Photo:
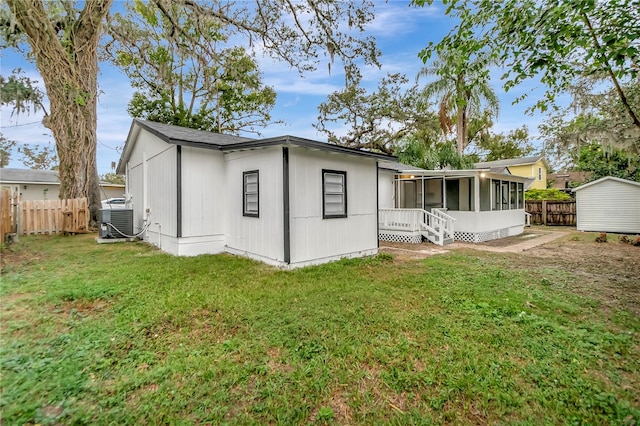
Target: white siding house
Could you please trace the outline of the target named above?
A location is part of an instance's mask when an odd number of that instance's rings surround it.
[[[605,177],[574,189],[576,197],[577,219],[577,229],[583,231],[631,233],[640,233],[640,183],[614,177]]]
[[[50,200],[59,199],[60,193],[60,184],[57,171],[47,170],[20,169],[12,168],[0,168],[0,187],[9,189],[14,193],[18,195],[20,200],[24,201],[39,200]],[[100,196],[102,200],[113,198],[124,197],[125,186],[101,181],[99,185]]]
[[[378,206],[377,201],[378,161],[392,161],[393,157],[361,151],[290,136],[258,140],[218,134],[134,119],[117,170],[127,175],[127,194],[134,209],[134,229],[143,239],[172,254],[181,255],[228,252],[256,259],[276,266],[295,267],[326,262],[344,257],[354,257],[375,254],[378,249]]]

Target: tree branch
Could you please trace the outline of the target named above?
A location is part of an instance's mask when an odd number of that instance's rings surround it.
[[[632,109],[625,94],[620,85],[617,79],[607,58],[602,55],[602,60],[606,67],[607,72],[613,83],[616,91],[618,94],[626,111],[630,117],[633,123],[636,127],[640,128],[640,120]],[[602,48],[598,40],[592,25],[586,13],[587,12],[582,12],[582,18],[588,29],[595,45],[598,51]]]

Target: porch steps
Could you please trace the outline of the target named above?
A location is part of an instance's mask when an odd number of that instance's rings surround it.
[[[453,238],[445,237],[443,239],[442,244],[439,243],[439,236],[436,234],[432,232],[428,231],[422,231],[421,233],[422,235],[426,240],[438,245],[444,245],[450,244],[454,242]]]

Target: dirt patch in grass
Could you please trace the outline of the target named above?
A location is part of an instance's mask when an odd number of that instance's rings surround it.
[[[269,358],[267,365],[271,373],[285,373],[287,374],[292,372],[296,369],[294,367],[284,362],[283,361],[282,353],[282,349],[277,347],[272,347],[267,351]]]
[[[85,316],[100,313],[106,310],[110,305],[109,301],[98,299],[89,300],[85,299],[77,299],[79,300],[67,301],[60,305],[51,308],[56,313],[66,315],[78,315]]]
[[[134,391],[128,396],[126,401],[128,405],[133,407],[137,407],[147,394],[157,393],[159,389],[159,384],[152,383],[154,384],[149,384],[139,388]]]
[[[48,418],[51,419],[55,419],[61,416],[64,411],[64,407],[48,405],[41,408],[41,412],[43,416]]]
[[[555,231],[563,231],[563,228],[555,229],[552,228],[543,230],[538,228],[530,229],[532,228],[525,228],[525,230],[522,234],[518,235],[484,242],[479,244],[480,246],[493,247],[508,247],[513,245],[522,243],[526,241],[535,241],[535,239],[548,234]]]
[[[8,248],[1,251],[0,256],[0,273],[5,274],[16,268],[40,263],[48,258],[43,252],[36,255],[30,250],[15,250]]]
[[[311,413],[309,419],[310,424],[318,422],[326,423],[330,420],[339,424],[352,424],[353,420],[353,412],[344,395],[342,389],[336,389],[333,393],[329,400],[324,403],[320,407],[316,407]],[[331,418],[323,418],[321,413],[324,408],[328,406],[331,410]]]
[[[380,241],[380,251],[383,253],[388,253],[394,255],[394,263],[403,263],[409,261],[426,258],[434,255],[446,253],[450,250],[443,247],[433,244],[428,243],[420,244],[401,243],[393,242],[388,242]]]
[[[485,258],[490,262],[496,262],[505,268],[515,270],[527,269],[542,276],[555,270],[561,273],[569,273],[573,278],[563,285],[577,293],[601,301],[607,309],[625,309],[640,318],[640,251],[640,247],[622,242],[622,235],[608,234],[606,243],[599,243],[595,240],[601,234],[579,232],[572,228],[561,227],[553,228],[531,227],[521,235],[475,244],[455,244],[451,246],[440,247],[429,243],[417,244],[393,243],[381,242],[381,251],[393,254],[395,263],[409,262],[442,253],[454,251],[474,251],[476,255]],[[562,232],[566,234],[562,237],[513,254],[507,253],[498,257],[482,248],[507,248],[528,241],[533,241],[552,232]],[[628,240],[635,241],[637,236],[627,236]]]
[[[570,273],[575,279],[569,281],[566,286],[573,291],[600,301],[610,308],[620,308],[630,311],[635,317],[640,317],[640,257],[640,248],[619,242],[617,236],[610,237],[608,243],[596,243],[595,238],[599,235],[594,233],[586,234],[573,232],[558,240],[535,247],[521,254],[511,267],[515,269],[532,269],[551,268]]]

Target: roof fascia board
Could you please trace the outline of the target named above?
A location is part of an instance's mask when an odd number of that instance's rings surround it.
[[[131,155],[131,151],[133,147],[133,143],[131,141],[136,139],[139,132],[141,123],[136,119],[134,119],[129,130],[125,143],[121,157],[116,168],[116,173],[121,174],[125,174],[125,165]]]
[[[397,157],[349,148],[322,142],[291,136],[284,136],[258,140],[241,142],[234,144],[225,145],[220,148],[224,151],[229,151],[264,147],[280,145],[292,145],[307,148],[367,157],[390,161],[396,161]]]
[[[198,142],[181,139],[170,138],[161,132],[145,124],[144,122],[134,119],[128,135],[123,154],[117,168],[117,173],[124,173],[124,166],[130,155],[132,144],[130,141],[137,138],[140,129],[144,129],[169,144],[186,146],[223,151],[224,152],[238,150],[291,145],[302,147],[371,158],[389,161],[397,161],[397,157],[349,148],[292,136],[283,136],[264,139],[252,140],[229,144],[224,145]]]

